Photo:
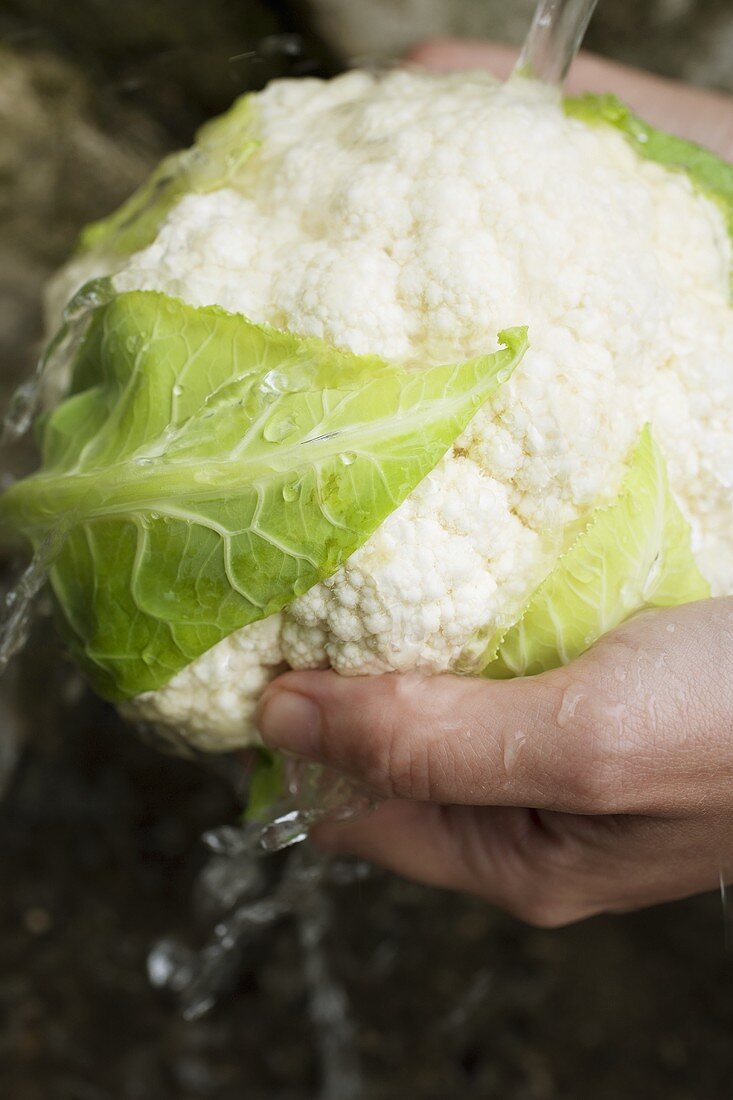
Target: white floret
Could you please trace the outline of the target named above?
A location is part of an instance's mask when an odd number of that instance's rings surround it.
[[[499,87],[486,75],[431,76],[397,71],[381,79],[359,72],[332,82],[279,82],[259,96],[263,145],[232,186],[213,194],[188,196],[170,213],[154,244],[131,258],[114,280],[119,289],[159,289],[198,305],[217,304],[261,321],[419,367],[492,351],[501,328],[527,324],[531,347],[521,366],[431,475],[336,574],[295,601],[281,616],[232,635],[177,676],[168,686],[137,701],[145,717],[174,724],[209,748],[244,744],[253,737],[250,720],[256,697],[284,661],[295,667],[333,667],[345,674],[454,667],[475,630],[511,619],[548,566],[548,536],[617,493],[626,456],[647,421],[665,452],[675,493],[692,527],[695,552],[716,593],[733,592],[733,311],[730,307],[731,246],[719,209],[694,191],[687,177],[640,160],[618,133],[568,120],[553,97],[525,83]]]
[[[310,659],[302,630],[319,630],[319,664],[327,664],[344,674],[366,674],[417,669],[433,672],[448,669],[465,642],[490,619],[515,611],[525,591],[527,573],[538,560],[538,536],[521,524],[508,508],[506,489],[468,458],[449,456],[339,572],[289,605],[283,620],[283,655],[293,667],[305,667]]]
[[[231,635],[178,673],[163,690],[139,696],[121,708],[129,717],[171,729],[203,751],[226,751],[242,745],[242,727],[251,728],[256,702],[264,689],[284,668],[280,639],[281,624],[277,614]]]

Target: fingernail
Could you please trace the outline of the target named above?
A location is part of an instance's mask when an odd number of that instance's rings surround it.
[[[307,757],[317,756],[320,742],[320,710],[314,702],[305,696],[286,690],[276,690],[265,703],[259,716],[258,726],[263,739],[267,746]]]

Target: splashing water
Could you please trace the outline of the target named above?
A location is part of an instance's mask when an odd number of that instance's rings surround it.
[[[288,758],[285,765],[285,795],[281,804],[274,808],[272,819],[260,827],[259,843],[266,852],[278,852],[304,841],[314,826],[326,822],[343,822],[352,820],[373,808],[374,800],[338,773],[322,766]]]
[[[309,1016],[315,1031],[321,1059],[322,1085],[319,1100],[358,1100],[363,1094],[362,1078],[356,1045],[356,1032],[350,1012],[346,991],[333,973],[329,963],[327,948],[327,937],[332,928],[332,915],[330,899],[325,890],[317,889],[304,898],[296,913],[299,937],[302,951],[304,973],[309,993]]]
[[[283,770],[282,792],[270,810],[270,821],[250,822],[241,827],[225,826],[203,835],[211,856],[198,877],[194,892],[197,913],[206,915],[211,933],[202,948],[194,950],[176,938],[164,937],[152,948],[147,961],[150,983],[175,995],[185,1020],[194,1021],[206,1015],[243,972],[258,966],[263,938],[280,922],[293,922],[301,949],[301,963],[308,996],[308,1016],[313,1027],[321,1068],[321,1088],[317,1100],[359,1100],[365,1094],[356,1043],[356,1033],[345,988],[333,973],[329,957],[332,916],[328,888],[361,881],[372,872],[368,864],[333,859],[319,854],[309,845],[302,843],[312,825],[327,820],[344,820],[366,811],[373,803],[340,775],[322,767],[288,759]]]
[[[4,602],[4,613],[0,626],[0,674],[4,673],[13,657],[23,648],[27,640],[33,604],[47,578],[46,564],[37,555],[22,574],[17,584],[6,594]]]
[[[11,400],[0,429],[0,448],[13,445],[28,432],[44,400],[51,403],[64,387],[92,312],[111,298],[113,291],[110,279],[91,281],[77,293],[66,308],[60,330],[39,361],[34,375],[17,389]],[[30,563],[6,594],[0,609],[0,676],[5,673],[10,663],[26,644],[37,599],[47,581],[49,569],[64,540],[65,528],[61,525],[50,533],[35,553]],[[6,722],[0,735],[0,771],[5,782],[10,778],[17,755],[17,744],[13,740],[11,725]]]
[[[303,951],[303,968],[309,990],[310,1015],[316,1031],[323,1064],[324,1100],[356,1100],[361,1094],[361,1082],[346,994],[330,972],[325,943],[330,921],[330,907],[320,891],[323,883],[352,880],[364,871],[346,873],[338,864],[316,859],[303,847],[286,858],[263,859],[306,839],[310,827],[325,820],[345,820],[369,809],[370,801],[341,777],[318,767],[292,761],[287,765],[285,789],[267,822],[211,832],[204,839],[213,854],[197,881],[198,907],[217,918],[208,941],[198,952],[171,938],[162,939],[149,954],[148,967],[151,984],[177,994],[185,1019],[194,1020],[208,1013],[242,967],[256,962],[259,939],[276,923],[287,918],[296,922]],[[3,425],[2,442],[11,444],[27,433],[42,402],[51,403],[68,383],[68,373],[86,331],[90,315],[113,295],[110,280],[91,282],[76,295],[65,312],[63,326],[39,364],[35,376],[18,390]],[[0,674],[25,643],[35,602],[47,579],[48,570],[66,535],[60,527],[47,539],[5,599],[5,616],[0,622]],[[0,761],[14,762],[16,744],[0,745]]]
[[[113,295],[111,279],[97,279],[88,283],[78,291],[65,309],[61,328],[39,360],[33,377],[20,385],[12,397],[2,424],[0,435],[0,447],[11,445],[27,434],[41,406],[47,386],[51,391],[49,398],[56,396],[56,390],[60,393],[87,327],[87,323],[93,311],[110,300]]]
[[[22,573],[19,580],[5,595],[3,612],[0,618],[0,676],[5,672],[10,662],[24,646],[27,640],[34,604],[46,582],[49,568],[63,541],[64,532],[59,528],[49,534],[33,557],[31,562]]]
[[[598,0],[540,0],[528,35],[515,70],[518,75],[538,80],[552,87],[561,87],[573,62],[579,51]]]
[[[5,595],[0,613],[0,676],[4,676],[13,659],[23,648],[28,640],[35,604],[47,580],[49,566],[60,545],[56,535],[48,537],[16,582]],[[0,797],[4,794],[13,775],[19,758],[21,739],[18,732],[18,720],[7,700],[13,696],[13,689],[6,684],[0,699]]]
[[[8,409],[2,423],[2,431],[0,435],[0,446],[6,446],[21,438],[28,432],[35,416],[40,399],[42,371],[41,361],[34,376],[20,385],[15,391],[11,398]]]
[[[196,888],[198,907],[214,915],[215,923],[208,941],[198,953],[174,938],[166,937],[155,945],[148,956],[148,974],[153,986],[173,993],[179,1000],[184,1018],[190,1021],[204,1017],[243,970],[257,966],[261,939],[275,924],[288,919],[295,923],[302,950],[303,971],[308,991],[309,1012],[321,1058],[322,1089],[319,1100],[358,1100],[364,1093],[347,993],[332,971],[328,955],[328,938],[332,925],[330,903],[324,888],[362,880],[370,871],[365,864],[328,860],[304,845],[280,860],[266,859],[255,830],[227,827],[208,834],[203,838],[214,855],[199,876]]]

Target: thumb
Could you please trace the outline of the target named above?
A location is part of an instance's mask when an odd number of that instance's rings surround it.
[[[258,725],[266,745],[329,765],[351,776],[381,797],[455,804],[529,806],[578,812],[597,810],[598,790],[590,788],[597,770],[592,763],[598,739],[589,735],[588,723],[577,706],[571,722],[562,719],[567,680],[566,669],[530,679],[502,682],[455,676],[389,675],[351,679],[332,672],[290,672],[269,686],[260,703]]]
[[[342,677],[333,672],[291,672],[273,682],[262,697],[258,724],[266,744],[320,761],[350,775],[382,797],[453,804],[532,807],[580,814],[673,813],[688,806],[694,791],[710,805],[728,806],[733,765],[729,748],[733,694],[733,599],[720,599],[642,614],[615,630],[570,665],[542,675],[501,682],[471,677],[404,675],[358,678]]]

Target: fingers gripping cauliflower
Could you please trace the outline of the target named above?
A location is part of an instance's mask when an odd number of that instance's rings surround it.
[[[408,670],[530,672],[567,658],[641,606],[733,592],[733,310],[731,306],[733,171],[710,155],[656,133],[608,99],[567,103],[526,80],[500,85],[484,74],[439,76],[407,72],[276,83],[204,129],[194,150],[169,160],[148,187],[117,214],[87,231],[79,254],[55,281],[50,299],[57,316],[83,283],[100,278],[105,302],[92,317],[70,377],[56,379],[65,397],[47,423],[42,472],[6,496],[5,512],[34,544],[63,515],[71,529],[51,577],[72,645],[99,688],[132,715],[175,729],[205,750],[228,749],[253,742],[252,712],[265,685],[286,668],[333,668],[346,676]]]

